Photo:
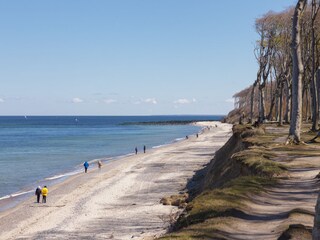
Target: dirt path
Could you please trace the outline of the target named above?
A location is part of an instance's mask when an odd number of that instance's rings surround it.
[[[282,178],[277,186],[258,196],[253,196],[249,202],[246,202],[247,207],[241,210],[245,213],[237,217],[220,218],[219,221],[226,222],[220,228],[222,236],[228,239],[259,240],[278,239],[284,231],[288,229],[289,225],[296,224],[301,224],[308,228],[312,228],[313,224],[313,216],[320,185],[315,177],[320,171],[320,146],[308,146],[308,149],[314,151],[313,156],[293,155],[289,152],[281,151],[272,152],[277,155],[274,160],[280,162],[286,166],[289,174],[287,178]],[[296,239],[311,239],[309,233]],[[286,139],[282,137],[274,141],[282,144]],[[270,128],[266,131],[271,131],[274,129]],[[285,128],[283,131],[287,131]]]

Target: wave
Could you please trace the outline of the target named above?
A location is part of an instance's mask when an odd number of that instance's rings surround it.
[[[2,197],[0,197],[0,201],[6,199],[19,196],[31,193],[32,191],[33,193],[33,190],[29,190],[27,191],[14,193],[9,195],[6,195]]]
[[[155,149],[167,146],[173,143],[178,142],[179,142],[185,139],[186,138],[177,138],[175,139],[171,142],[164,144],[153,146],[152,149]]]
[[[45,178],[45,180],[54,180],[65,177],[75,175],[80,173],[83,171],[76,171],[72,172],[63,174],[56,175],[51,177]]]
[[[155,134],[160,134],[160,136],[165,136],[163,141],[158,140],[156,141],[152,141],[157,138],[150,138],[152,131],[150,133],[150,128],[146,128],[148,129],[144,132],[141,130],[146,135],[141,135],[149,138],[144,139],[138,138],[137,140],[134,134],[134,136],[129,132],[124,132],[129,130],[124,129],[120,132],[119,136],[116,140],[122,144],[121,140],[124,142],[123,147],[121,144],[121,151],[111,151],[106,154],[102,151],[99,151],[104,149],[100,148],[94,148],[90,151],[96,151],[93,153],[99,152],[99,156],[101,154],[108,157],[105,157],[98,159],[88,160],[89,164],[90,164],[90,168],[95,168],[96,162],[100,160],[104,163],[124,158],[125,157],[129,157],[134,155],[134,151],[126,154],[122,154],[120,153],[129,149],[128,151],[132,150],[132,142],[128,141],[132,138],[135,142],[139,140],[141,141],[136,144],[141,144],[141,142],[145,145],[144,141],[150,144],[148,147],[153,148],[151,149],[160,148],[169,145],[175,142],[178,142],[185,139],[184,137],[174,139],[174,137],[181,136],[189,133],[194,134],[193,130],[190,129],[188,133],[184,133],[184,129],[178,130],[172,134],[173,138],[169,137],[172,132],[171,127],[170,129],[164,128],[164,132],[160,131],[159,133],[155,130]],[[62,174],[60,170],[60,172],[55,172],[51,174],[49,170],[47,176],[43,176],[38,180],[36,185],[41,185],[50,184],[55,184],[56,180],[58,182],[63,180],[66,178],[83,172],[83,161],[89,157],[84,154],[83,158],[78,158],[77,154],[77,159],[81,159],[81,161],[77,161],[73,167],[68,169],[62,169]],[[55,122],[55,119],[46,117],[43,119],[44,123],[40,124],[36,121],[30,128],[32,131],[32,135],[34,130],[33,127],[39,128],[39,132],[36,133],[38,134],[46,132],[49,137],[53,134],[56,134],[56,132],[68,133],[70,131],[74,129],[72,127],[71,130],[67,127],[66,129],[62,127],[55,131],[56,127],[52,127],[50,120]],[[13,194],[8,194],[8,192],[1,192],[0,200],[7,199],[30,193],[33,193],[34,190],[28,190],[33,188],[35,182],[29,184],[27,180],[28,186],[17,186],[20,188],[13,190],[16,191],[24,187],[24,190],[17,192]],[[153,147],[152,144],[156,144],[160,142],[164,143]],[[90,126],[93,127],[97,127],[94,121]],[[44,131],[41,128],[49,128],[48,132]],[[67,126],[69,126],[69,122],[65,119]],[[11,131],[15,131],[15,127],[13,127]],[[123,134],[123,132],[130,134],[128,135]],[[81,140],[83,138],[75,138],[76,140],[79,139]],[[88,144],[93,143],[88,140]],[[153,140],[149,143],[148,141],[149,139]],[[198,130],[202,128],[198,126]],[[72,151],[72,149],[68,149],[68,151]],[[100,121],[105,121],[105,118]],[[114,146],[110,144],[111,148]],[[1,117],[0,119],[0,125],[1,123]],[[19,123],[17,127],[20,127]],[[181,131],[184,134],[180,134]],[[109,123],[106,128],[110,125]],[[69,137],[67,140],[70,141]],[[88,145],[91,146],[96,146],[94,145]],[[47,168],[50,169],[50,166]],[[108,141],[105,143],[109,143]],[[60,157],[58,160],[60,161]],[[124,136],[121,138],[119,137]],[[72,123],[73,125],[73,120]],[[105,145],[108,146],[110,145]],[[1,184],[0,187],[1,189]]]

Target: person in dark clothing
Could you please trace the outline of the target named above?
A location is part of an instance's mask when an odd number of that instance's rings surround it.
[[[85,169],[85,172],[86,174],[89,166],[89,164],[86,160],[86,163],[85,161],[83,165]]]
[[[138,152],[138,150],[136,146],[135,148],[135,154],[139,153]]]
[[[98,161],[98,166],[99,170],[101,170],[102,164],[101,160]]]
[[[37,203],[40,203],[40,196],[42,191],[40,186],[39,185],[36,189],[35,194],[37,197]]]
[[[143,148],[144,152],[145,154],[146,152],[146,148],[145,144]]]

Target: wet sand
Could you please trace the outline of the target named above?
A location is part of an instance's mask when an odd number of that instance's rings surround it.
[[[87,174],[83,173],[70,177],[65,181],[50,187],[46,204],[36,204],[36,196],[30,198],[13,208],[0,213],[0,239],[151,239],[161,235],[166,232],[173,217],[181,211],[177,207],[160,205],[160,199],[165,196],[169,196],[186,190],[186,184],[192,177],[195,171],[199,170],[213,158],[214,154],[231,136],[231,125],[218,122],[199,122],[198,125],[211,127],[202,132],[198,138],[194,135],[185,140],[155,149],[149,150],[145,153],[141,153],[106,163],[100,171],[97,166],[90,166]]]

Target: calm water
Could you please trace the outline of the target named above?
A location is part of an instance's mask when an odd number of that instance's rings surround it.
[[[136,145],[141,152],[144,144],[149,149],[153,147],[169,143],[186,136],[198,132],[200,128],[189,125],[158,126],[150,125],[121,125],[121,123],[128,122],[157,121],[180,120],[221,120],[221,116],[148,116],[94,117],[81,116],[73,117],[69,116],[49,117],[32,117],[17,116],[13,117],[0,117],[0,199],[6,199],[8,194],[33,190],[35,186],[39,185],[39,181],[58,178],[60,176],[80,171],[83,162],[101,158],[105,160],[118,156],[129,154],[133,152]]]

